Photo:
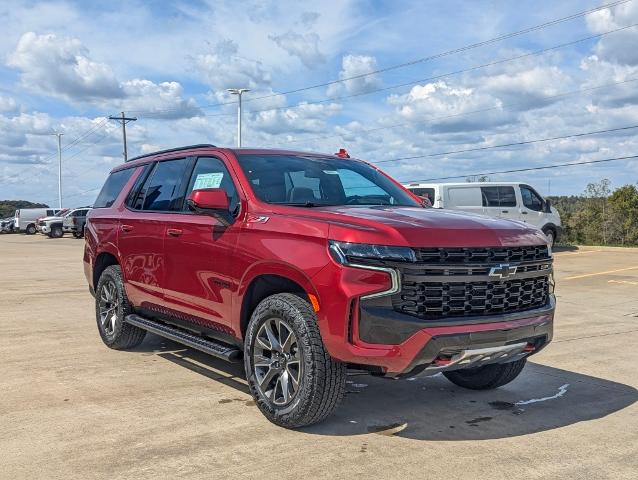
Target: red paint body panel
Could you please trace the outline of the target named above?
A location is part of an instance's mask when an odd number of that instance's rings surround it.
[[[263,203],[256,197],[235,156],[235,150],[208,147],[161,154],[132,161],[115,169],[138,167],[157,160],[198,156],[215,156],[224,161],[235,182],[240,198],[240,212],[233,224],[225,228],[214,217],[187,213],[161,213],[132,211],[124,205],[126,196],[142,169],[137,168],[112,208],[93,208],[88,217],[84,264],[89,285],[93,287],[93,272],[98,256],[103,253],[113,255],[121,266],[129,299],[135,307],[150,307],[178,312],[202,325],[228,333],[240,341],[242,337],[240,314],[245,295],[252,282],[261,275],[277,275],[293,281],[319,300],[318,322],[324,343],[332,357],[346,362],[378,366],[388,372],[402,372],[433,336],[503,329],[551,321],[553,315],[511,321],[421,329],[399,345],[366,344],[359,339],[355,305],[361,296],[389,289],[389,274],[343,266],[334,261],[328,252],[328,240],[373,244],[421,247],[487,247],[545,245],[546,240],[540,231],[525,224],[454,212],[414,207],[389,208],[341,207],[303,208]],[[295,154],[300,152],[244,149],[242,153]]]

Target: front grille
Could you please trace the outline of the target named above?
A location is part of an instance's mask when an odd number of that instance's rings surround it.
[[[392,296],[392,305],[396,311],[428,320],[461,317],[484,316],[518,312],[545,306],[549,300],[551,260],[546,246],[517,248],[451,249],[416,249],[419,258],[428,258],[428,262],[401,266],[402,288],[400,292]],[[505,279],[489,276],[490,268],[504,262],[517,267],[515,275]]]
[[[520,262],[546,260],[550,258],[549,250],[547,246],[541,245],[536,246],[522,247],[473,248],[416,248],[415,251],[418,262],[428,263],[451,264],[478,263],[509,262]]]

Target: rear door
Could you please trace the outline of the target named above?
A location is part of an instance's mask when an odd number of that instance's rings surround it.
[[[520,218],[521,220],[541,228],[545,223],[545,218],[544,207],[545,203],[541,196],[531,187],[527,185],[520,185],[520,192],[522,200],[522,204],[520,210]]]
[[[167,215],[167,227],[164,244],[165,260],[167,275],[164,282],[166,306],[172,310],[180,313],[183,319],[222,333],[233,335],[231,319],[231,295],[237,289],[238,281],[233,274],[233,255],[242,223],[238,220],[226,227],[213,216],[192,213],[184,200],[180,212]],[[204,188],[221,188],[225,190],[229,199],[230,210],[237,219],[240,215],[240,200],[238,182],[234,179],[222,158],[207,155],[196,159],[192,171],[187,177],[187,183],[183,193],[183,200],[195,189]]]
[[[485,214],[492,217],[519,220],[519,215],[515,190],[513,186],[480,186]]]
[[[161,310],[163,305],[163,284],[165,277],[164,241],[167,215],[174,209],[181,186],[183,176],[188,162],[186,158],[161,161],[147,166],[135,183],[126,202],[126,207],[119,221],[118,245],[122,259],[122,267],[129,298],[135,305],[154,311]]]

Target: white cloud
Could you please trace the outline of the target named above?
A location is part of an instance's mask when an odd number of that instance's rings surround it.
[[[269,38],[290,55],[296,57],[308,68],[312,69],[321,64],[325,63],[326,59],[324,54],[320,51],[319,46],[320,38],[318,34],[313,32],[302,34],[291,31],[278,35],[269,35]]]
[[[324,104],[315,104],[311,105],[302,103],[294,108],[267,111],[257,113],[249,124],[249,127],[259,132],[264,132],[273,135],[285,133],[290,134],[313,132],[318,132],[323,130],[327,127],[326,120],[331,116],[335,115],[340,112],[342,106],[336,103]]]
[[[635,27],[608,35],[600,39],[595,48],[596,53],[600,59],[627,65],[638,65],[638,49],[634,47],[638,44],[638,28]],[[630,2],[608,9],[603,9],[588,15],[586,19],[589,29],[595,33],[601,33],[638,23],[638,3],[634,2]]]
[[[14,98],[0,95],[0,113],[9,113],[17,111],[18,105]]]
[[[330,85],[327,90],[327,95],[331,97],[336,96],[344,89],[350,94],[356,94],[368,92],[377,88],[381,85],[381,79],[376,75],[366,75]],[[339,74],[339,79],[345,79],[362,75],[377,70],[377,62],[375,57],[363,55],[353,55],[349,54],[342,57],[342,68]]]
[[[95,99],[123,97],[123,93],[112,70],[108,65],[90,60],[88,51],[79,40],[71,38],[61,38],[53,34],[38,35],[33,32],[28,32],[22,35],[14,52],[9,56],[8,65],[21,71],[21,81],[24,86],[35,91],[60,97],[70,100],[90,101]]]
[[[192,59],[195,71],[202,76],[206,83],[215,89],[221,89],[239,87],[255,88],[269,85],[271,80],[270,74],[264,68],[261,62],[238,56],[239,49],[236,42],[227,39],[217,43],[211,53],[195,55]]]
[[[31,31],[22,35],[15,50],[9,57],[8,65],[21,71],[21,82],[25,88],[72,102],[86,103],[106,109],[121,109],[142,111],[155,117],[172,119],[197,115],[201,113],[194,100],[183,98],[183,87],[177,82],[163,82],[158,84],[146,79],[136,79],[119,82],[109,65],[96,62],[89,58],[89,52],[78,39],[59,37],[53,34],[37,35]]]

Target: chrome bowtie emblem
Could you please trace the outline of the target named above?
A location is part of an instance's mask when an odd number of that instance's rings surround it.
[[[517,266],[511,266],[508,264],[501,264],[491,268],[489,272],[489,276],[494,277],[498,277],[502,279],[515,275],[517,270]]]

